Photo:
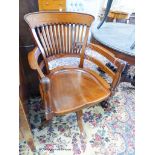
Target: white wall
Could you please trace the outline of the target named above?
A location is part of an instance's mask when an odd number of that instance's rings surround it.
[[[101,6],[101,3],[105,0],[67,0],[67,11],[71,11],[80,12],[88,13],[94,15],[96,18],[99,12],[99,10]]]
[[[67,0],[67,11],[80,12],[88,13],[93,15],[97,18],[100,13],[103,7],[104,8],[105,8],[108,0]],[[113,0],[113,1],[112,5],[111,10],[123,11],[129,13],[129,14],[135,11],[135,5],[134,0]]]

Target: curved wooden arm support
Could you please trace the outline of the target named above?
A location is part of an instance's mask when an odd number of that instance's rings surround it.
[[[50,90],[50,79],[48,77],[44,77],[42,78],[41,78],[40,82],[42,86],[42,90],[46,93]]]
[[[103,47],[102,47],[99,45],[91,43],[90,44],[89,42],[88,47],[94,50],[105,57],[115,65],[118,67],[120,66],[120,61],[119,63],[118,58],[114,57],[116,56],[108,50]]]
[[[38,61],[38,58],[41,53],[38,47],[35,47],[32,51],[28,53],[28,60],[29,64],[32,69],[37,70],[38,73],[40,78],[46,77],[45,76],[42,71],[39,65],[37,59]]]
[[[50,87],[51,89],[50,79],[48,77],[44,77],[42,78],[41,78],[40,82],[42,93],[43,98],[45,107],[45,114],[46,120],[50,120],[52,116],[52,106],[51,108],[52,104],[53,103],[50,103],[51,100],[50,99],[51,95],[50,97],[50,90],[51,92]]]
[[[116,56],[108,50],[98,45],[91,43],[90,42],[87,46],[93,50],[94,50],[100,54],[105,57],[112,63],[117,67],[117,72],[115,73],[112,71],[106,66],[99,61],[94,58],[91,58],[94,63],[95,63],[105,72],[113,79],[111,86],[111,90],[114,90],[119,83],[121,76],[122,73],[124,69],[125,65],[124,63],[120,62],[118,58],[114,57]]]
[[[113,79],[111,87],[111,89],[113,92],[119,83],[121,78],[121,76],[123,71],[125,67],[125,64],[123,63],[121,63],[120,66],[119,66],[114,79]]]

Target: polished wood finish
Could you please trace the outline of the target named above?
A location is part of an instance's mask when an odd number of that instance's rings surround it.
[[[30,51],[35,47],[35,43],[33,39],[33,37],[26,22],[24,20],[24,15],[30,12],[38,11],[38,0],[20,0],[19,3],[19,55],[20,63],[19,65],[23,75],[20,74],[21,81],[20,86],[23,90],[23,92],[26,100],[27,99],[30,97],[37,96],[39,95],[39,91],[38,86],[39,81],[37,77],[37,72],[34,71],[30,68],[29,63],[27,58],[29,51]]]
[[[82,122],[82,109],[98,103],[102,101],[107,100],[108,98],[116,87],[119,81],[124,65],[120,63],[116,57],[110,52],[104,48],[100,46],[93,44],[87,44],[88,35],[90,26],[95,17],[87,14],[77,13],[69,13],[64,12],[60,13],[42,12],[44,13],[32,13],[25,16],[25,20],[30,26],[35,39],[38,45],[35,49],[30,52],[28,58],[31,68],[37,70],[39,75],[40,83],[40,89],[42,98],[44,102],[46,120],[50,120],[53,116],[58,115],[63,115],[72,112],[76,112],[77,116],[78,123],[81,131],[83,131]],[[61,66],[51,70],[49,69],[48,64],[51,61],[63,57],[79,57],[80,61],[79,66]],[[113,80],[111,87],[105,79],[101,78],[96,72],[91,70],[88,68],[84,68],[83,64],[85,60],[91,61],[102,68]],[[116,73],[112,71],[100,61],[86,54],[85,51],[86,47],[96,51],[100,54],[105,57],[117,67],[117,71]],[[38,61],[41,54],[43,58],[41,62]],[[42,68],[46,68],[47,72],[45,73]]]
[[[66,0],[38,0],[39,10],[40,11],[66,11]]]
[[[24,16],[25,20],[29,25],[30,26],[35,39],[43,55],[44,60],[46,65],[46,69],[48,70],[48,64],[46,60],[47,57],[52,56],[56,54],[68,53],[81,53],[80,67],[82,67],[83,63],[84,53],[90,25],[94,19],[94,17],[90,15],[86,14],[79,13],[59,12],[39,12],[41,13],[37,12],[35,13],[31,13]],[[53,42],[54,47],[53,49],[52,44]],[[64,47],[63,49],[62,44],[63,42]],[[82,42],[84,42],[83,44],[82,46]]]
[[[128,15],[128,13],[119,11],[110,11],[108,15],[108,17],[112,18],[113,20],[116,19],[127,19]]]
[[[78,111],[76,112],[78,125],[80,129],[80,131],[82,134],[84,129],[83,128],[82,122],[83,124],[82,119],[83,114],[81,109],[80,111]]]
[[[80,63],[79,67],[83,68],[84,59],[85,49],[87,42],[89,30],[87,27],[86,32],[86,36],[84,40],[83,46],[82,47],[81,56]]]
[[[48,120],[52,118],[53,114],[53,109],[54,107],[52,99],[53,94],[51,92],[51,86],[50,82],[51,83],[49,78],[48,77],[44,77],[40,80],[41,96],[43,97],[45,110],[45,114],[46,120]]]
[[[94,19],[95,18],[91,15],[82,13],[70,12],[36,12],[34,13],[30,13],[24,16],[24,18],[25,20],[32,29],[38,27],[42,26],[42,27],[46,25],[51,25],[55,24],[55,27],[58,24],[77,24],[90,26]]]
[[[20,99],[19,104],[19,139],[22,140],[22,139],[26,140],[27,143],[32,151],[36,150],[35,149],[35,146],[33,141],[33,137],[31,131],[26,115],[23,105]]]
[[[106,98],[108,98],[110,94],[110,90],[106,89],[102,83],[92,74],[87,70],[78,68],[70,68],[64,67],[66,68],[58,70],[54,73],[48,76],[51,81],[51,86],[52,90],[50,92],[50,96],[52,96],[53,105],[54,105],[53,109],[53,113],[58,115],[65,114],[70,112],[77,111],[88,106],[98,103]]]

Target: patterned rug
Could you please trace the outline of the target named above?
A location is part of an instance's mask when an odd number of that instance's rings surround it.
[[[43,117],[43,111],[41,108],[42,101],[39,97],[28,100],[29,116],[35,143],[36,147],[36,154],[43,155],[60,155],[61,153],[64,155],[80,155],[78,154],[87,155],[134,155],[135,150],[134,147],[134,133],[135,129],[134,116],[135,109],[134,102],[134,88],[128,83],[121,83],[118,88],[114,96],[109,99],[110,107],[106,112],[100,105],[100,104],[83,110],[84,113],[83,118],[83,123],[85,134],[81,135],[79,129],[77,125],[76,117],[75,113],[68,114],[64,116],[55,117],[48,125],[48,126],[40,130],[37,128],[40,124]],[[20,142],[20,155],[26,155],[33,154],[26,143],[27,142]]]
[[[108,101],[111,106],[106,110],[103,109],[100,104],[96,105],[92,107],[83,109],[83,118],[84,134],[81,135],[77,123],[76,114],[74,113],[66,114],[68,115],[54,117],[47,126],[42,129],[38,128],[44,118],[44,112],[42,108],[42,102],[40,97],[33,98],[29,99],[27,103],[28,107],[29,114],[28,115],[30,122],[36,148],[36,152],[32,153],[25,141],[21,142],[19,145],[19,151],[20,155],[34,155],[32,154],[41,155],[104,155],[135,155],[135,146],[134,148],[135,140],[135,109],[134,98],[135,90],[133,86],[129,83],[122,82],[124,83],[119,84],[115,93]],[[53,61],[53,64],[50,64],[50,67],[53,68],[60,64],[65,65],[68,63],[73,65],[77,65],[80,61],[77,59],[70,59],[66,58],[58,61]],[[97,71],[94,65],[90,64],[86,61],[84,65],[89,67]],[[102,58],[96,54],[88,49],[88,53],[100,59]],[[110,83],[110,79],[105,75],[101,75],[104,76]],[[130,72],[134,73],[134,67],[132,67]],[[105,59],[101,62],[105,61]]]

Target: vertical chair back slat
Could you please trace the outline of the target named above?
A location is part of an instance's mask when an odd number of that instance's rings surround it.
[[[74,23],[74,30],[72,31],[74,31],[73,44],[73,54],[76,50],[76,35],[77,37],[76,30],[76,25]]]
[[[73,43],[73,24],[71,24],[70,27],[70,53],[74,53],[72,51],[73,47],[72,49]]]
[[[54,39],[54,40],[56,47],[56,53],[57,55],[59,50],[58,46],[58,42],[56,29],[56,25],[51,26],[53,27]]]
[[[41,27],[43,37],[47,48],[47,55],[50,55],[50,49],[49,44],[47,40],[47,36],[45,30],[45,26]]]
[[[59,28],[60,33],[60,37],[61,49],[61,53],[63,53],[63,27],[62,26],[64,25],[60,24],[60,30]]]
[[[52,29],[52,25],[50,25],[49,28],[50,32],[49,30],[50,34],[51,41],[52,43],[53,51],[52,55],[56,54],[56,46],[54,40],[54,35]]]
[[[47,71],[48,73],[49,71],[48,62],[46,58],[46,54],[44,49],[43,48],[43,47],[40,42],[39,38],[37,36],[35,29],[32,29],[32,32],[34,36],[35,39],[36,37],[36,40],[35,40],[38,45],[38,47],[39,47],[43,57]]]
[[[67,41],[66,39],[67,43],[66,42],[67,45],[67,53],[70,53],[69,44],[69,24],[66,25],[67,31]]]
[[[50,55],[52,55],[53,51],[52,43],[49,31],[49,26],[45,26],[45,30],[47,35],[47,39],[49,44],[50,51]]]
[[[83,44],[82,49],[80,55],[81,53],[81,57],[79,67],[83,68],[84,58],[85,50],[88,37],[89,31],[89,27],[86,28],[86,33]]]
[[[40,38],[41,44],[45,52],[45,55],[48,56],[48,51],[42,34],[40,31],[40,29],[41,28],[37,27],[37,32],[39,40]]]
[[[56,27],[56,32],[57,40],[58,50],[58,54],[60,54],[61,48],[60,42],[59,29],[59,24],[57,24]]]
[[[80,66],[83,66],[84,53],[87,41],[89,28],[94,19],[94,17],[90,15],[81,13],[57,12],[40,12],[36,13],[32,13],[28,14],[24,17],[26,21],[29,25],[31,29],[35,39],[44,57],[44,59],[48,59],[48,57],[57,55],[58,54],[80,54],[81,56]]]
[[[66,25],[64,25],[64,45],[65,43],[64,53],[67,53],[67,44],[66,33],[67,32],[66,28],[67,30]]]
[[[60,36],[60,41],[61,49],[61,53],[63,53],[63,42],[62,29],[62,24],[60,24],[59,30],[60,34],[59,32]]]
[[[81,25],[81,29],[80,38],[80,42],[82,42],[83,37],[84,25]]]
[[[79,25],[77,23],[77,37],[76,39],[77,45],[76,44],[77,48],[76,52],[78,53],[79,45]]]

